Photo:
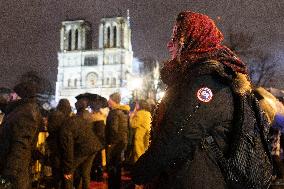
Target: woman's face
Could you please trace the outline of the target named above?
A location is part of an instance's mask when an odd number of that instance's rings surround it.
[[[172,59],[173,59],[177,56],[178,52],[178,41],[175,37],[177,30],[177,26],[174,26],[172,33],[172,35],[171,40],[167,43],[167,47]]]
[[[178,43],[172,40],[171,40],[167,43],[167,47],[169,52],[171,56],[171,59],[173,59],[177,56],[178,52]]]

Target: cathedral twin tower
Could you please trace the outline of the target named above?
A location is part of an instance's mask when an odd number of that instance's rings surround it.
[[[113,18],[103,18],[100,23],[99,30],[99,48],[95,50],[92,46],[92,37],[91,25],[87,22],[83,20],[69,21],[63,21],[60,33],[60,50],[58,53],[58,72],[56,86],[56,101],[62,98],[68,98],[73,104],[75,101],[75,96],[79,94],[87,92],[99,94],[103,96],[108,97],[111,93],[121,91],[127,91],[127,83],[132,74],[132,66],[133,54],[131,42],[131,31],[129,21],[123,17],[117,17]]]

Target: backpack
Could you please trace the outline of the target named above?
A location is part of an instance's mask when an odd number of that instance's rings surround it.
[[[235,116],[233,132],[234,132],[234,136],[231,142],[230,147],[231,150],[228,156],[224,155],[223,153],[212,136],[208,136],[203,139],[202,145],[205,150],[217,163],[222,173],[226,183],[230,189],[265,189],[269,188],[271,182],[273,169],[267,137],[268,137],[269,125],[265,118],[264,114],[261,110],[258,101],[252,93],[248,95],[244,96],[237,95],[236,100]],[[255,116],[256,120],[256,124],[245,125],[246,115],[245,108],[251,109]]]

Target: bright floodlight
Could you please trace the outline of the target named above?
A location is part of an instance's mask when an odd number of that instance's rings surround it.
[[[157,99],[160,100],[164,97],[165,93],[164,91],[161,91],[157,93]]]
[[[135,78],[129,81],[129,88],[130,90],[141,89],[142,88],[143,80],[140,78]]]

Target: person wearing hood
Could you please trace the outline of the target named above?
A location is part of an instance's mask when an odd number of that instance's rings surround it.
[[[68,120],[71,115],[72,110],[71,107],[70,102],[66,99],[60,99],[57,106],[55,111],[49,113],[48,118],[48,127],[47,125],[48,136],[46,140],[49,158],[52,169],[53,187],[56,189],[60,188],[60,184],[63,184],[63,178],[61,170],[62,170],[61,163],[60,158],[61,160],[60,143],[60,130],[64,123],[64,122]]]
[[[106,130],[107,154],[107,160],[108,182],[108,189],[115,189],[120,188],[121,180],[120,181],[121,176],[122,152],[126,149],[128,141],[128,131],[129,133],[128,123],[130,107],[127,105],[121,105],[120,103],[121,99],[121,95],[118,93],[114,93],[110,95],[108,103],[110,110],[107,118],[106,125]]]
[[[36,84],[32,82],[22,82],[14,87],[14,91],[20,98],[16,100],[8,103],[5,109],[5,116],[0,131],[0,174],[4,179],[1,178],[1,187],[4,180],[11,183],[13,188],[29,189],[32,188],[32,178],[31,180],[32,171],[33,153],[36,149],[36,145],[40,128],[42,125],[42,119],[41,110],[35,98],[38,91],[38,88]]]
[[[188,11],[184,11],[178,14],[171,39],[168,43],[168,48],[172,59],[166,62],[161,70],[161,79],[167,86],[166,94],[158,105],[153,121],[151,144],[146,152],[136,162],[132,170],[132,180],[137,184],[144,184],[156,189],[170,189],[174,188],[183,189],[198,189],[202,188],[213,189],[233,188],[228,185],[227,181],[231,181],[221,169],[223,165],[219,163],[220,159],[216,158],[214,153],[210,153],[205,142],[212,144],[212,139],[219,152],[226,157],[230,155],[232,149],[230,141],[234,139],[235,129],[240,127],[251,128],[257,124],[255,114],[250,104],[251,86],[248,76],[246,65],[228,48],[221,44],[223,36],[212,19],[205,15]],[[260,181],[264,177],[267,185],[271,176],[271,168],[268,155],[261,154],[268,166],[266,173],[261,175]],[[249,174],[245,175],[246,178],[256,172],[255,168],[246,167]],[[237,104],[235,100],[240,100]],[[240,184],[246,184],[246,182],[239,183]]]

